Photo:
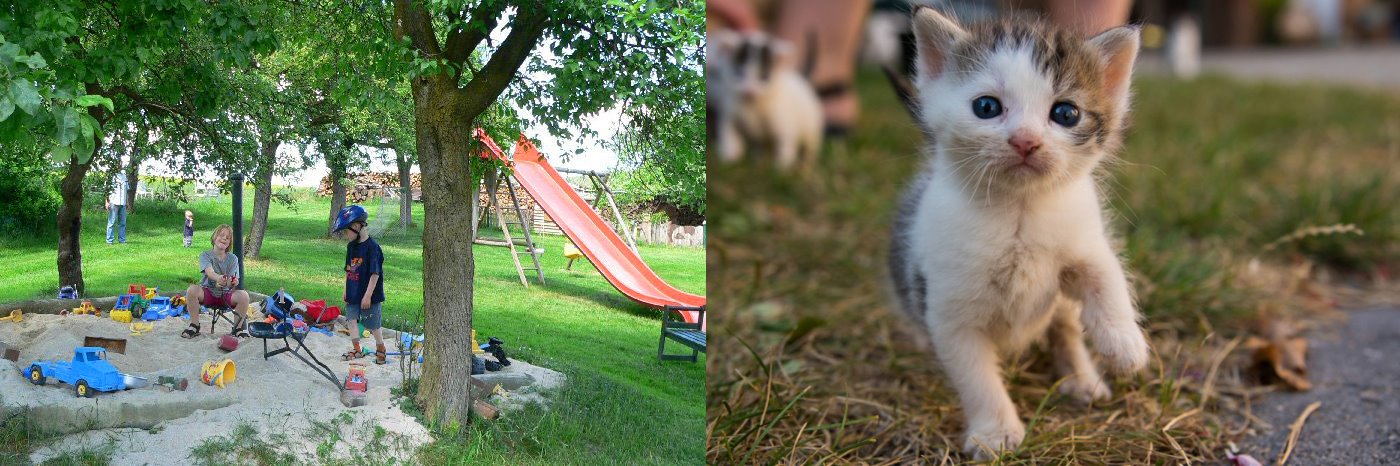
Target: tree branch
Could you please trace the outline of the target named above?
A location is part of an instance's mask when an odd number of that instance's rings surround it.
[[[412,47],[424,55],[435,58],[442,55],[434,32],[432,28],[432,18],[422,5],[413,0],[394,0],[394,12],[395,18],[394,33],[395,39],[409,38]]]
[[[506,6],[505,2],[493,1],[485,1],[472,8],[467,19],[469,23],[464,27],[460,27],[451,31],[448,36],[444,53],[446,59],[455,66],[466,66],[472,52],[497,26],[497,19],[504,10]],[[479,29],[475,27],[479,20],[485,26]]]
[[[463,89],[464,107],[456,110],[478,115],[496,100],[509,83],[542,36],[548,17],[544,8],[519,6],[512,30],[483,68]]]

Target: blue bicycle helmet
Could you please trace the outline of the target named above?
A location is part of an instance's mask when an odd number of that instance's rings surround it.
[[[333,231],[336,232],[346,229],[354,222],[362,222],[367,223],[368,215],[364,208],[358,205],[351,205],[342,209],[337,216],[335,226]]]

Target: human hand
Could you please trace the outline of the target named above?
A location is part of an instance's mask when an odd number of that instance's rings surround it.
[[[361,300],[360,307],[362,310],[367,309],[372,305],[371,296],[367,293]]]

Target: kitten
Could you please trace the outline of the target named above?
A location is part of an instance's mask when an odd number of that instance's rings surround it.
[[[912,17],[917,51],[913,109],[928,137],[928,167],[908,191],[894,222],[890,265],[895,293],[908,316],[926,328],[945,373],[958,394],[969,426],[962,448],[981,457],[1020,445],[1026,432],[1001,378],[1000,356],[1025,349],[1034,340],[1047,334],[1062,381],[1058,389],[1083,403],[1111,396],[1082,341],[1085,332],[1104,362],[1117,373],[1137,372],[1147,364],[1149,351],[1122,265],[1110,244],[1093,172],[1100,160],[1111,156],[1120,146],[1139,34],[1135,27],[1118,27],[1087,40],[1034,19],[1008,19],[965,27],[933,10],[921,7]]]
[[[821,103],[816,93],[799,70],[790,44],[763,33],[739,33],[718,30],[711,38],[717,45],[716,56],[707,58],[707,63],[718,61],[712,69],[728,75],[708,82],[722,84],[721,89],[708,89],[707,96],[712,93],[728,94],[714,97],[721,104],[718,118],[721,161],[732,162],[739,159],[749,147],[774,155],[780,168],[789,169],[801,160],[813,160],[820,148],[823,120]]]

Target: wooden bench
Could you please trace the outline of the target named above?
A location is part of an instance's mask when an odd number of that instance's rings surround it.
[[[692,362],[698,361],[698,353],[706,351],[706,335],[702,328],[705,310],[703,306],[698,307],[684,306],[665,306],[663,310],[662,327],[662,333],[659,341],[658,360],[663,362],[667,360],[688,360]],[[668,338],[692,349],[692,355],[669,355],[665,353],[665,345]],[[686,323],[679,311],[698,311],[697,323]]]

